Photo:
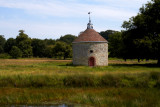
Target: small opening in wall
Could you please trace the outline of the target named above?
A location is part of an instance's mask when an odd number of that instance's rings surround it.
[[[90,50],[90,53],[93,53],[93,50]]]

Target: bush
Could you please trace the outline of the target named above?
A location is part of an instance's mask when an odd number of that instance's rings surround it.
[[[9,54],[5,53],[1,54],[0,55],[0,59],[10,59],[11,57]]]

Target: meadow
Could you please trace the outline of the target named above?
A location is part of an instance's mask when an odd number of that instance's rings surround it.
[[[109,59],[109,66],[103,67],[73,66],[71,60],[64,60],[42,59],[34,58],[32,59],[0,59],[0,105],[11,104],[48,104],[63,103],[80,104],[80,106],[94,106],[109,107],[113,107],[117,106],[124,107],[131,106],[129,107],[142,106],[149,107],[153,106],[156,107],[160,106],[160,67],[156,66],[156,60],[147,61],[143,61],[139,63],[135,60],[129,60],[126,62],[121,59]]]

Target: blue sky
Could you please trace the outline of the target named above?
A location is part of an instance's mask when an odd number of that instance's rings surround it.
[[[87,26],[88,20],[88,12],[90,11],[92,12],[91,17],[94,29],[99,32],[111,29],[112,30],[118,30],[118,31],[122,30],[121,26],[124,20],[128,20],[130,17],[134,16],[139,12],[139,8],[141,7],[149,1],[147,0],[0,0],[0,35],[4,35],[5,38],[14,38],[18,35],[18,31],[21,29],[25,30],[25,33],[29,35],[29,37],[33,38],[46,39],[44,38],[52,39],[56,39],[67,34],[72,34],[77,36],[80,32],[85,30]]]

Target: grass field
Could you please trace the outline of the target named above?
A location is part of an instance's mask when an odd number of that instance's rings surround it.
[[[118,106],[127,107],[127,106],[131,107],[140,106],[148,107],[155,106],[160,107],[160,67],[156,67],[156,61],[153,60],[149,61],[144,61],[139,63],[134,60],[129,60],[126,62],[120,59],[109,59],[109,66],[103,67],[73,66],[71,60],[64,60],[42,59],[0,59],[0,105],[9,104],[23,104],[58,103],[66,103],[81,104],[87,106],[96,106],[113,107]]]

